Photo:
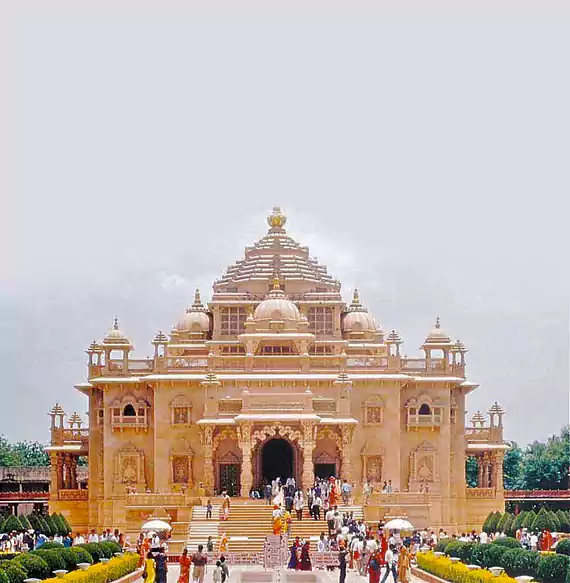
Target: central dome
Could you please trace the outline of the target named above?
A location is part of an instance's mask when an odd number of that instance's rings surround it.
[[[269,294],[266,299],[259,304],[255,310],[254,315],[254,320],[283,320],[298,321],[301,319],[301,315],[296,305],[288,299],[284,292],[276,287]]]

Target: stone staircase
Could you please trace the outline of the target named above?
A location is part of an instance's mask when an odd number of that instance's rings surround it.
[[[194,506],[192,509],[192,514],[186,546],[191,551],[196,551],[199,544],[204,544],[204,552],[206,549],[206,543],[209,536],[211,536],[214,543],[214,550],[218,550],[220,523],[219,518],[220,514],[221,504],[217,503],[212,503],[212,519],[206,520],[206,506]]]
[[[230,517],[228,521],[217,522],[212,520],[210,524],[204,525],[205,519],[200,519],[202,509],[205,518],[205,508],[195,507],[191,527],[191,535],[188,544],[197,544],[196,533],[200,535],[200,542],[205,543],[208,535],[212,536],[215,543],[215,551],[218,551],[218,544],[219,538],[224,531],[229,538],[229,553],[254,553],[263,551],[263,544],[266,536],[272,533],[272,517],[273,507],[266,505],[265,501],[246,499],[232,499]],[[321,532],[327,532],[327,526],[323,515],[320,521],[316,521],[309,516],[307,508],[304,508],[303,521],[298,521],[294,514],[290,536],[303,538],[312,541],[314,548]],[[353,512],[356,519],[363,519],[363,508],[359,505],[339,506],[340,513]],[[213,518],[219,515],[219,506],[213,510]],[[213,532],[214,525],[220,532]]]

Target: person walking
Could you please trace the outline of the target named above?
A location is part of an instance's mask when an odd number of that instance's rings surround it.
[[[156,583],[167,583],[168,563],[168,559],[164,547],[160,547],[158,553],[154,555],[156,575]]]
[[[393,575],[394,583],[398,583],[398,575],[397,570],[395,550],[395,545],[391,544],[386,552],[385,557],[384,556],[386,570],[383,578],[382,579],[381,583],[385,583],[388,579],[390,572]]]
[[[230,573],[229,572],[229,568],[225,558],[226,557],[222,555],[220,558],[220,564],[222,572],[222,583],[226,583],[226,582],[229,578]]]
[[[347,555],[347,550],[343,543],[341,545],[338,556],[339,568],[339,583],[345,583],[346,579],[347,561],[346,559]]]
[[[345,506],[349,505],[352,490],[351,486],[346,479],[343,482],[341,489],[342,499]]]
[[[210,499],[207,500],[206,511],[206,519],[208,520],[212,518],[212,504]]]
[[[198,547],[197,552],[193,554],[191,561],[194,567],[193,569],[192,578],[194,582],[203,583],[204,579],[205,569],[207,562],[207,558],[203,551],[203,546],[201,543]]]
[[[142,576],[145,583],[155,583],[156,576],[154,559],[152,551],[148,550],[144,564],[144,570]]]
[[[320,519],[321,509],[323,504],[322,500],[319,495],[316,495],[314,499],[313,498],[312,513],[315,521]]]
[[[188,555],[188,549],[184,548],[181,556],[179,561],[180,569],[180,574],[178,579],[178,583],[189,583],[190,572],[190,568],[192,563],[190,558]]]
[[[294,499],[294,507],[296,514],[297,520],[302,521],[304,503],[302,491],[298,490],[295,494]]]
[[[400,583],[410,583],[410,554],[406,546],[402,546],[399,553],[398,560],[398,578]]]

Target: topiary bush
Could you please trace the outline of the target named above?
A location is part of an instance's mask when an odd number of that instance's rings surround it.
[[[6,573],[1,569],[0,570],[0,583],[10,583],[9,579]]]
[[[444,553],[450,557],[460,557],[459,552],[460,547],[465,543],[455,540],[453,540],[447,543]]]
[[[65,546],[61,543],[53,541],[46,541],[41,547],[42,550],[61,549],[65,548],[63,547]]]
[[[516,538],[508,537],[498,538],[493,540],[491,544],[500,545],[509,548],[513,549],[517,549],[523,548],[521,544]]]
[[[500,545],[488,544],[483,546],[485,547],[483,555],[483,564],[482,566],[487,568],[495,566],[501,566],[501,562],[503,554],[508,550],[506,547]]]
[[[507,574],[512,577],[516,577],[525,573],[519,573],[518,570],[519,559],[521,554],[529,552],[521,548],[513,548],[506,551],[501,558],[501,564],[500,566],[504,568]]]
[[[511,525],[511,530],[513,531],[513,535],[515,534],[518,529],[522,527],[522,525],[527,513],[526,511],[521,511],[515,518],[512,524]]]
[[[112,541],[104,541],[98,544],[108,547],[112,554],[113,555],[116,553],[121,552],[122,550],[121,546],[117,543]]]
[[[565,555],[570,556],[570,538],[565,538],[567,539],[563,539],[558,542],[555,549],[556,553]]]
[[[523,529],[524,528],[531,529],[533,523],[536,518],[536,513],[532,510],[526,514],[522,524]]]
[[[77,560],[77,564],[84,563],[88,563],[93,564],[94,560],[90,553],[86,550],[78,546],[74,546],[69,549],[75,556]]]
[[[26,571],[16,562],[14,558],[13,560],[0,563],[0,569],[4,572],[8,579],[9,583],[23,583],[28,576]]]
[[[570,533],[570,523],[567,515],[564,511],[560,510],[559,509],[556,513],[556,515],[560,524],[560,532],[566,533]]]
[[[98,563],[101,558],[105,558],[105,555],[97,543],[86,543],[77,546],[80,548],[82,548],[88,552],[91,556],[93,560],[93,563]]]
[[[445,552],[446,545],[450,543],[449,539],[442,539],[437,542],[437,543],[435,547],[435,552]]]
[[[49,567],[50,572],[54,573],[53,572],[57,570],[61,570],[65,569],[65,562],[58,550],[54,549],[48,550],[50,549],[44,550],[42,546],[40,549],[33,551],[29,554],[37,555],[46,561]]]
[[[19,531],[23,530],[22,525],[18,517],[14,515],[9,515],[2,525],[2,529],[5,533],[9,533],[15,531]]]
[[[524,575],[528,575],[536,577],[540,558],[540,554],[536,552],[530,551],[525,550],[524,553],[518,554],[516,560],[515,566],[519,576]]]
[[[570,561],[568,556],[561,554],[550,554],[541,556],[538,564],[537,575],[538,580],[544,583],[565,583]]]
[[[63,559],[65,563],[65,570],[72,571],[76,569],[79,562],[76,554],[69,549],[64,548],[57,551]]]
[[[472,564],[478,565],[483,567],[485,563],[485,550],[487,545],[483,544],[477,544],[472,551],[471,560]]]
[[[472,554],[475,547],[477,543],[470,542],[462,543],[458,550],[459,557],[463,563],[467,564],[471,564]]]
[[[114,551],[105,543],[107,542],[101,542],[99,543],[95,543],[99,548],[103,556],[103,558],[107,558],[109,559],[113,557]]]
[[[548,512],[545,508],[541,508],[535,519],[532,524],[531,530],[537,533],[547,530],[551,532],[555,532],[555,527]]]
[[[28,553],[22,553],[12,560],[16,562],[26,571],[28,578],[33,578],[44,579],[50,577],[51,575],[50,569],[48,564],[44,559],[39,556]]]

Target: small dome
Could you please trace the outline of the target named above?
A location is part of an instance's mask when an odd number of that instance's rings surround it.
[[[342,322],[342,330],[349,333],[370,332],[376,332],[377,326],[373,316],[362,306],[357,289],[355,289],[352,302],[347,313]]]
[[[288,299],[284,292],[279,287],[279,281],[274,282],[274,288],[269,294],[266,299],[261,302],[255,310],[253,320],[282,320],[301,321],[301,315],[296,305]]]
[[[129,340],[125,335],[119,328],[118,322],[118,318],[115,316],[112,328],[105,337],[103,341],[104,344],[129,344]]]
[[[174,325],[173,329],[178,332],[206,332],[210,331],[211,325],[210,319],[202,302],[198,288],[195,293],[195,297],[194,302],[190,308],[188,308],[182,318]]]
[[[440,323],[440,318],[437,316],[434,328],[426,338],[425,343],[428,344],[452,344],[452,341],[449,335],[444,332],[441,328]]]

